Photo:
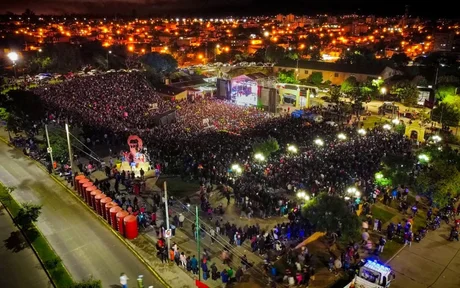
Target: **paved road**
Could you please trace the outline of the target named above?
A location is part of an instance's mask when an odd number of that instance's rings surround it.
[[[125,272],[130,279],[131,286],[134,286],[138,275],[144,275],[144,286],[164,287],[135,256],[93,215],[88,211],[71,195],[49,177],[44,171],[40,169],[30,160],[23,157],[21,152],[8,146],[0,141],[0,181],[6,185],[17,187],[12,196],[20,202],[30,202],[44,205],[37,225],[61,258],[64,264],[76,280],[85,279],[92,275],[96,279],[101,279],[104,287],[118,287],[120,273]]]
[[[0,271],[2,271],[2,275],[7,275],[7,277],[4,276],[0,277],[0,287],[24,288],[33,287],[42,287],[44,288],[53,287],[49,279],[36,256],[30,247],[14,224],[8,213],[4,209],[4,207],[0,205],[0,238],[1,242],[0,247]]]
[[[446,225],[435,231],[429,231],[426,238],[422,239],[421,243],[413,243],[411,247],[406,247],[388,264],[396,271],[396,280],[392,282],[391,287],[398,288],[425,288],[429,287],[436,288],[456,288],[460,287],[460,242],[452,242],[447,240],[450,231],[448,226]]]

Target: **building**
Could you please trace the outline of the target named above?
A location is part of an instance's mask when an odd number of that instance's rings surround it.
[[[156,85],[156,86],[152,88],[157,92],[165,99],[171,100],[174,101],[179,101],[187,99],[187,90],[179,87],[176,87],[168,85]]]
[[[287,24],[288,23],[292,23],[295,22],[295,15],[291,14],[288,14],[285,19],[286,19]]]
[[[455,36],[454,32],[447,32],[443,33],[435,33],[433,38],[434,38],[433,52],[440,51],[448,52],[452,51],[454,44],[454,36]]]
[[[297,70],[297,79],[299,80],[308,78],[313,72],[321,72],[323,75],[323,81],[329,81],[335,85],[340,85],[343,81],[352,76],[356,78],[359,82],[363,82],[371,78],[376,78],[380,77],[385,80],[393,76],[402,74],[400,71],[384,66],[367,65],[363,66],[322,62],[299,60],[300,61],[286,59],[274,66],[274,72],[277,73],[284,70]]]

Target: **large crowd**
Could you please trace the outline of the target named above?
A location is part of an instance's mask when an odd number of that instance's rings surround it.
[[[111,73],[103,75],[77,78],[57,84],[37,88],[33,91],[40,96],[48,107],[47,121],[69,119],[75,124],[93,126],[97,134],[87,136],[105,143],[114,143],[110,139],[124,139],[131,134],[139,134],[147,148],[152,166],[167,173],[179,174],[184,178],[200,181],[206,187],[223,184],[223,192],[229,202],[231,194],[244,215],[248,217],[263,217],[287,215],[291,223],[276,226],[270,231],[259,231],[258,227],[238,227],[234,224],[217,222],[209,232],[214,242],[214,233],[227,236],[230,244],[239,245],[249,241],[252,251],[264,254],[267,250],[288,251],[288,240],[294,239],[298,242],[314,231],[312,226],[297,222],[298,216],[291,212],[298,204],[292,195],[301,190],[309,191],[312,197],[323,190],[331,194],[342,194],[351,186],[357,187],[362,194],[371,198],[376,188],[372,180],[383,158],[389,154],[410,155],[410,142],[401,135],[382,129],[368,130],[364,133],[357,133],[357,126],[348,127],[332,125],[328,123],[310,123],[304,119],[294,119],[287,115],[275,117],[255,107],[241,107],[225,101],[214,99],[200,99],[177,101],[165,99],[151,87],[140,73]],[[188,258],[173,247],[173,252],[160,249],[163,261],[169,258],[190,271],[195,271],[200,258]],[[253,146],[270,138],[276,139],[280,149],[268,156],[262,161],[255,160]],[[155,119],[170,110],[176,110],[176,121],[164,125],[155,125]],[[308,282],[313,271],[298,269],[291,277],[304,284]],[[308,251],[287,257],[294,263],[308,264]],[[203,211],[212,209],[204,192],[200,200]],[[287,152],[287,145],[296,145],[296,153]],[[321,139],[325,145],[317,145],[314,139]],[[268,262],[266,269],[276,276]],[[232,168],[235,164],[242,168],[237,172]],[[339,132],[345,135],[341,140],[337,136]]]
[[[302,119],[293,119],[287,116],[275,117],[256,108],[241,107],[221,100],[203,99],[179,102],[165,99],[152,88],[141,73],[111,73],[102,75],[76,78],[58,84],[39,87],[34,90],[48,105],[48,119],[61,119],[69,117],[77,124],[86,124],[100,129],[103,133],[90,136],[102,138],[109,131],[123,137],[132,134],[139,134],[149,151],[151,162],[164,171],[178,173],[187,178],[198,178],[213,184],[225,183],[231,187],[238,202],[262,217],[276,214],[287,201],[278,191],[290,193],[302,188],[314,194],[320,191],[342,192],[349,186],[357,183],[363,193],[370,194],[374,189],[372,179],[383,157],[389,153],[404,155],[410,152],[410,144],[400,135],[383,130],[368,131],[366,136],[359,135],[354,127],[340,129],[346,136],[346,141],[337,138],[338,127],[324,123],[311,125]],[[276,138],[281,149],[269,157],[263,164],[254,160],[253,143],[264,141],[270,137]],[[154,125],[154,118],[171,109],[176,110],[176,121],[162,126]],[[230,169],[233,164],[239,164],[244,170],[241,175],[235,175]],[[288,144],[297,145],[299,154],[290,154],[285,151]],[[320,138],[326,143],[322,147],[315,145],[314,140]]]

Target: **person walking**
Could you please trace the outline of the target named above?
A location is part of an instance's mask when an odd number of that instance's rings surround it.
[[[129,279],[125,273],[121,273],[120,276],[120,283],[122,287],[123,288],[127,288],[127,286],[128,288],[127,283]]]

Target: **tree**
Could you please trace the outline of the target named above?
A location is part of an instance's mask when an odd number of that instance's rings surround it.
[[[452,104],[446,103],[441,102],[439,105],[432,110],[432,120],[442,124],[443,127],[447,127],[450,126],[454,127],[458,126],[458,124],[460,120],[460,110]]]
[[[412,79],[412,84],[413,82],[416,86],[420,86],[424,87],[428,86],[428,82],[426,78],[424,76],[418,75]]]
[[[285,49],[277,45],[271,45],[266,48],[265,56],[264,58],[265,62],[276,63],[283,59],[285,56]]]
[[[63,162],[67,160],[68,158],[68,146],[66,136],[63,131],[54,131],[49,134],[50,145],[52,148],[53,157],[55,161],[59,162]],[[45,150],[48,146],[44,143],[40,145],[40,149]]]
[[[177,62],[171,55],[166,53],[161,53],[154,52],[143,55],[139,60],[148,68],[153,69],[157,73],[166,76],[175,71],[178,66]]]
[[[33,124],[39,122],[42,118],[44,114],[44,107],[41,99],[30,91],[18,90],[12,90],[5,94],[0,94],[0,106],[4,108],[2,115],[3,120],[7,122],[7,130],[18,134],[21,131],[31,129]]]
[[[320,85],[323,81],[323,76],[322,72],[312,72],[309,76],[307,80],[310,83],[316,86]]]
[[[255,143],[252,148],[254,153],[260,153],[267,157],[272,153],[278,151],[279,149],[279,145],[278,141],[275,138],[271,137],[263,141]]]
[[[456,86],[448,84],[441,84],[443,85],[439,85],[436,90],[436,97],[438,101],[443,101],[444,99],[445,98],[452,95],[456,95],[457,90]]]
[[[287,83],[294,84],[298,83],[298,82],[295,75],[295,71],[293,70],[290,70],[286,71],[280,71],[278,74],[278,81],[281,83]]]
[[[89,279],[79,282],[74,283],[71,288],[102,288],[102,284],[100,280],[96,280],[92,278],[89,278]]]
[[[346,80],[342,82],[341,87],[341,92],[346,94],[349,95],[355,93],[358,88],[358,82],[356,78],[352,76],[351,76],[346,79]]]
[[[360,223],[358,216],[349,209],[346,202],[343,199],[336,196],[330,196],[325,193],[321,193],[302,208],[302,216],[309,220],[316,229],[316,230],[330,233],[338,231],[341,226],[341,232],[345,239],[351,239],[359,235]]]
[[[341,95],[341,91],[340,93],[341,88],[337,86],[332,86],[328,92],[328,95],[333,103],[338,103]]]
[[[460,173],[456,166],[444,160],[436,159],[431,165],[423,170],[416,179],[416,186],[418,190],[432,198],[434,204],[439,207],[444,207],[448,204],[451,197],[457,195],[458,191],[458,187],[460,187]]]
[[[409,57],[404,53],[394,53],[390,59],[396,66],[406,66],[409,62],[412,59]]]
[[[438,79],[437,84],[458,84],[460,83],[460,79],[458,77],[451,75],[446,75],[444,76],[440,76]]]
[[[419,91],[414,83],[413,83],[409,81],[405,80],[403,81],[397,82],[392,88],[392,93],[397,95],[402,100],[405,105],[411,107],[417,104],[418,99],[419,95]]]
[[[28,229],[32,224],[33,223],[37,221],[39,216],[41,212],[41,205],[37,205],[28,203],[23,203],[21,208],[19,209],[18,213],[14,219],[17,224],[21,227],[25,229]]]

